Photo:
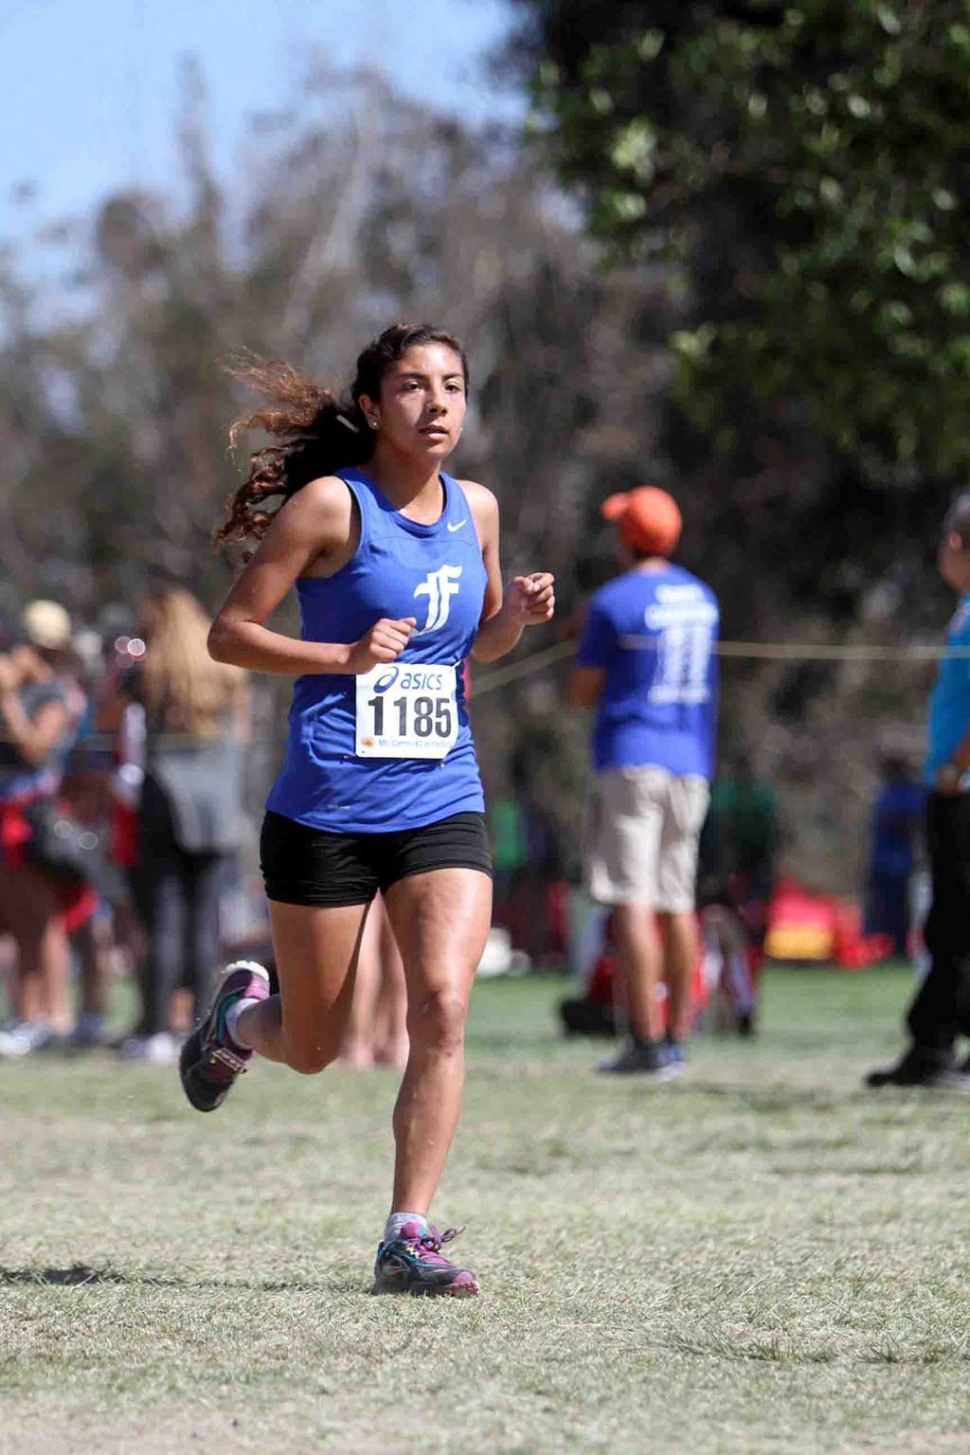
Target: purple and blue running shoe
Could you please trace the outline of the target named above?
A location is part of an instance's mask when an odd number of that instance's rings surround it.
[[[453,1228],[439,1234],[433,1226],[424,1227],[415,1221],[403,1225],[398,1236],[379,1245],[375,1267],[374,1294],[409,1294],[413,1296],[437,1296],[470,1297],[479,1294],[480,1286],[474,1274],[450,1261],[441,1254],[442,1245],[457,1237],[457,1230]]]
[[[190,1103],[200,1112],[209,1112],[221,1105],[238,1076],[244,1072],[254,1052],[234,1045],[226,1029],[226,1015],[232,1005],[240,999],[266,1000],[270,992],[269,974],[265,968],[255,962],[237,960],[227,968],[207,1017],[185,1042],[181,1051],[179,1065],[181,1084]]]

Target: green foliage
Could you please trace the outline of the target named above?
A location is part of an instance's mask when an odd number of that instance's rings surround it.
[[[888,479],[902,466],[954,478],[970,466],[970,150],[970,11],[964,1],[817,0],[591,6],[587,0],[519,0],[533,18],[537,123],[565,181],[583,189],[591,230],[621,256],[642,260],[659,255],[687,266],[693,290],[695,323],[673,336],[676,394],[692,422],[729,447],[740,438],[739,398],[798,401],[813,428],[873,479]]]

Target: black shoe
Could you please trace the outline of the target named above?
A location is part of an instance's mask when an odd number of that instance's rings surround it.
[[[586,998],[574,998],[561,1001],[558,1008],[565,1033],[569,1035],[580,1035],[612,1038],[617,1034],[616,1018],[612,1007]]]
[[[662,1043],[649,1041],[633,1041],[614,1059],[600,1064],[597,1069],[600,1073],[623,1075],[638,1075],[657,1082],[671,1080],[678,1074],[668,1061],[665,1048]]]
[[[913,1047],[895,1065],[870,1072],[865,1078],[865,1084],[873,1089],[888,1086],[970,1091],[970,1075],[963,1070],[955,1070],[952,1065]]]

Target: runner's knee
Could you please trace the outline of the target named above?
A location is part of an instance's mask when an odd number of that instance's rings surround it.
[[[467,1011],[467,998],[452,988],[444,988],[425,996],[411,1006],[408,1013],[408,1030],[412,1041],[440,1050],[456,1049],[462,1045]]]
[[[301,1074],[310,1075],[319,1074],[338,1056],[340,1046],[329,1038],[323,1037],[313,1041],[285,1038],[284,1045],[286,1064],[293,1070]]]

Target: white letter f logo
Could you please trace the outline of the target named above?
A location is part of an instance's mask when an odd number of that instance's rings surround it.
[[[424,635],[445,625],[450,614],[450,599],[459,592],[458,580],[462,573],[462,568],[445,565],[437,571],[429,573],[427,579],[414,590],[415,598],[425,595],[429,597],[428,615],[424,628],[414,631],[413,636]]]

